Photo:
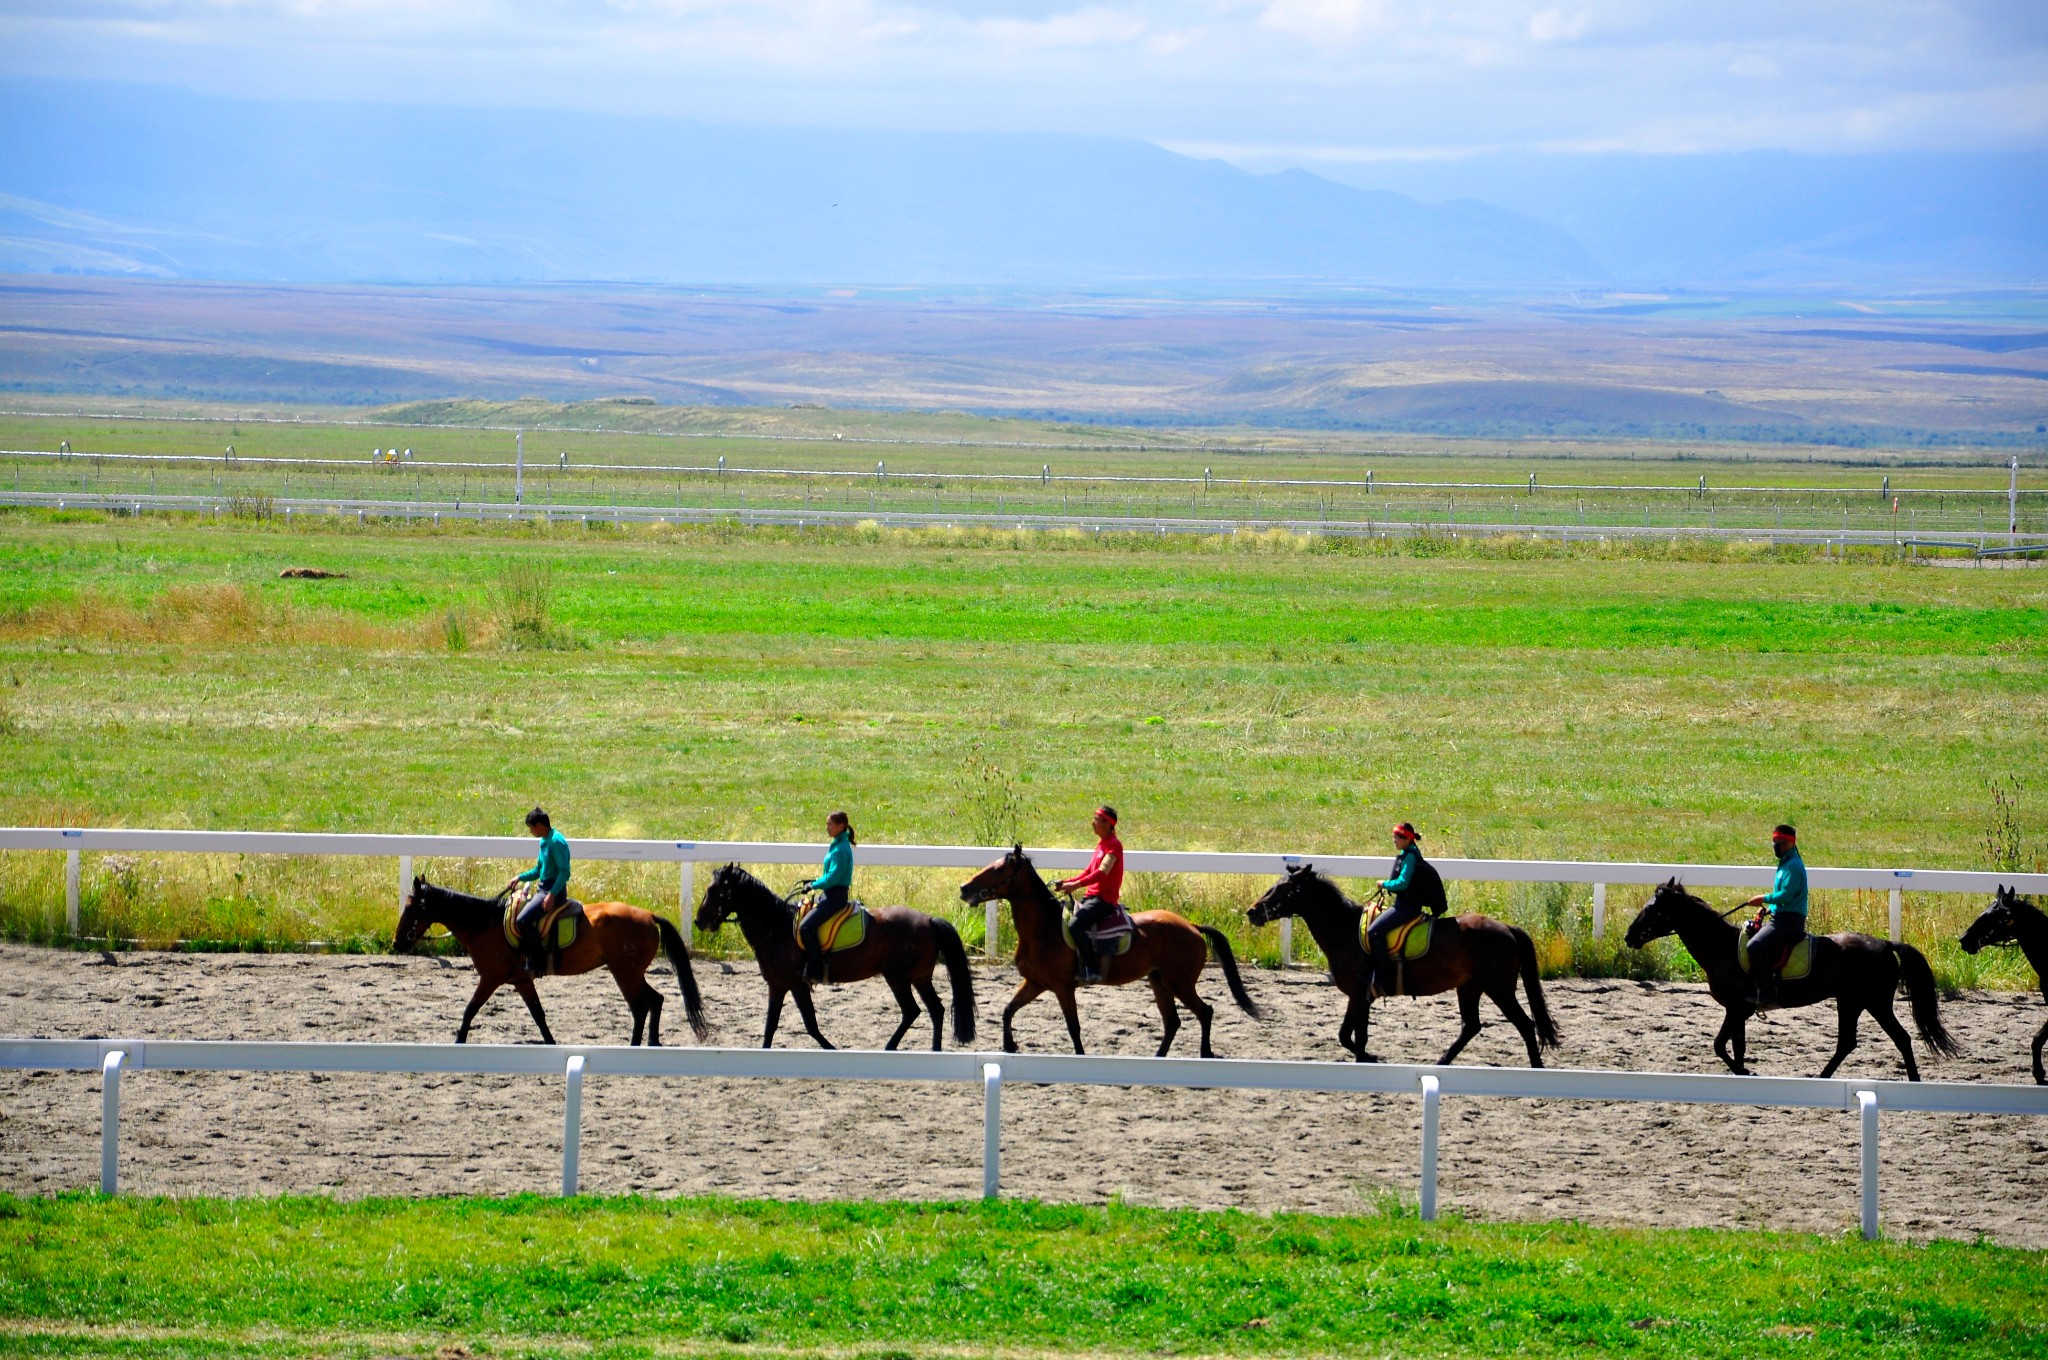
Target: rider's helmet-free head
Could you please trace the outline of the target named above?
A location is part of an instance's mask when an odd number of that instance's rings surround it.
[[[538,827],[552,830],[551,821],[549,815],[543,808],[536,806],[524,818],[526,827],[530,829]]]

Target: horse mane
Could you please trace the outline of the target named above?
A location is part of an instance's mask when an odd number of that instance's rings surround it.
[[[1305,872],[1290,875],[1291,881],[1300,882],[1305,878],[1311,881],[1311,886],[1327,896],[1335,899],[1335,904],[1342,909],[1362,917],[1366,910],[1364,906],[1350,898],[1336,881],[1311,865]]]
[[[451,928],[476,929],[488,924],[502,912],[502,898],[481,896],[423,881],[423,891],[447,908],[448,924]]]
[[[1052,891],[1027,854],[1020,849],[1012,850],[1007,857],[1028,871],[1028,878],[1034,889],[1032,902],[1053,924],[1056,930],[1064,917],[1064,913]]]
[[[795,907],[771,888],[768,884],[737,863],[726,863],[713,872],[713,890],[721,887],[740,894],[739,904],[742,911],[758,905],[758,900],[763,899],[780,911],[784,918],[794,920]]]
[[[1701,918],[1739,933],[1740,927],[1729,921],[1727,914],[1714,908],[1710,903],[1695,894],[1674,879],[1670,883],[1658,885],[1657,898],[1675,897],[1679,903]]]

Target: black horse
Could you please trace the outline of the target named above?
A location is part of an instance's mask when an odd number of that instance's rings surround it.
[[[2028,900],[2018,896],[2016,888],[2000,886],[1992,904],[1975,920],[1961,938],[1961,946],[1966,953],[1974,954],[1987,945],[2017,944],[2037,974],[2037,984],[2048,1001],[2048,915]],[[2044,1071],[2043,1054],[2044,1043],[2048,1043],[2048,1023],[2044,1023],[2032,1042],[2032,1067],[2036,1084],[2048,1085],[2048,1071]]]
[[[887,981],[902,1011],[902,1020],[885,1047],[894,1051],[920,1012],[912,991],[923,1000],[932,1020],[932,1050],[941,1050],[945,1009],[932,982],[936,965],[943,957],[952,983],[954,1034],[962,1045],[972,1041],[976,1033],[971,968],[957,930],[948,921],[905,908],[872,909],[866,935],[859,945],[830,954],[830,976],[833,983],[859,981],[879,975]],[[803,975],[803,958],[794,936],[794,905],[737,864],[726,864],[714,872],[694,921],[700,931],[716,930],[725,920],[737,918],[770,992],[762,1047],[772,1044],[786,994],[793,994],[806,1030],[822,1048],[834,1048],[818,1028],[809,980]]]
[[[1855,933],[1813,936],[1812,968],[1807,978],[1779,981],[1775,1008],[1801,1007],[1834,998],[1838,1006],[1838,1048],[1818,1076],[1831,1077],[1856,1045],[1858,1017],[1867,1010],[1900,1050],[1909,1079],[1921,1079],[1909,1037],[1894,1014],[1894,998],[1902,982],[1909,996],[1913,1020],[1922,1039],[1939,1054],[1953,1056],[1960,1051],[1940,1022],[1936,984],[1926,958],[1912,946]],[[1660,886],[1630,925],[1624,941],[1637,950],[1656,940],[1674,933],[1706,974],[1711,995],[1724,1007],[1725,1019],[1714,1040],[1714,1051],[1733,1072],[1746,1075],[1746,1023],[1757,1008],[1750,1000],[1750,978],[1738,958],[1739,928],[1701,899],[1686,891],[1675,877]]]
[[[1456,990],[1461,1016],[1461,1032],[1437,1062],[1448,1066],[1481,1030],[1480,997],[1489,997],[1524,1039],[1532,1067],[1543,1067],[1541,1048],[1558,1046],[1559,1034],[1547,1008],[1532,938],[1518,927],[1475,913],[1436,918],[1429,952],[1406,966],[1407,993],[1420,996]],[[1359,1061],[1378,1061],[1366,1048],[1374,990],[1374,964],[1360,937],[1364,908],[1349,899],[1336,884],[1307,865],[1294,866],[1257,901],[1247,914],[1254,927],[1294,915],[1305,922],[1329,963],[1331,978],[1349,999],[1338,1041]],[[1515,995],[1518,979],[1527,993],[1531,1015],[1524,1012]]]

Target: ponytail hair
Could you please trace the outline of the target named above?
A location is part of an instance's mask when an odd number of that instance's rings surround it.
[[[836,810],[828,814],[828,823],[836,822],[844,826],[851,844],[858,845],[858,839],[853,826],[847,813],[842,810]]]

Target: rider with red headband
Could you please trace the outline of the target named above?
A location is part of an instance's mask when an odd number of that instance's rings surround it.
[[[1099,967],[1089,932],[1115,919],[1121,911],[1120,894],[1124,871],[1124,848],[1117,834],[1118,813],[1106,803],[1095,811],[1090,825],[1099,842],[1084,872],[1055,885],[1063,892],[1083,894],[1071,920],[1071,932],[1079,959],[1079,973],[1082,983],[1100,982]]]
[[[1808,908],[1808,889],[1805,867],[1798,849],[1795,827],[1780,823],[1770,833],[1773,851],[1778,863],[1771,892],[1750,897],[1743,906],[1763,908],[1769,916],[1750,938],[1750,1001],[1760,1009],[1777,1004],[1778,972],[1798,942],[1805,937]]]
[[[1392,894],[1392,905],[1373,919],[1367,930],[1369,949],[1375,965],[1376,988],[1382,995],[1392,993],[1395,979],[1386,939],[1393,930],[1420,917],[1425,911],[1442,912],[1447,906],[1440,876],[1424,861],[1419,848],[1419,832],[1406,820],[1393,827],[1391,833],[1397,856],[1392,876],[1378,885],[1383,892]]]

